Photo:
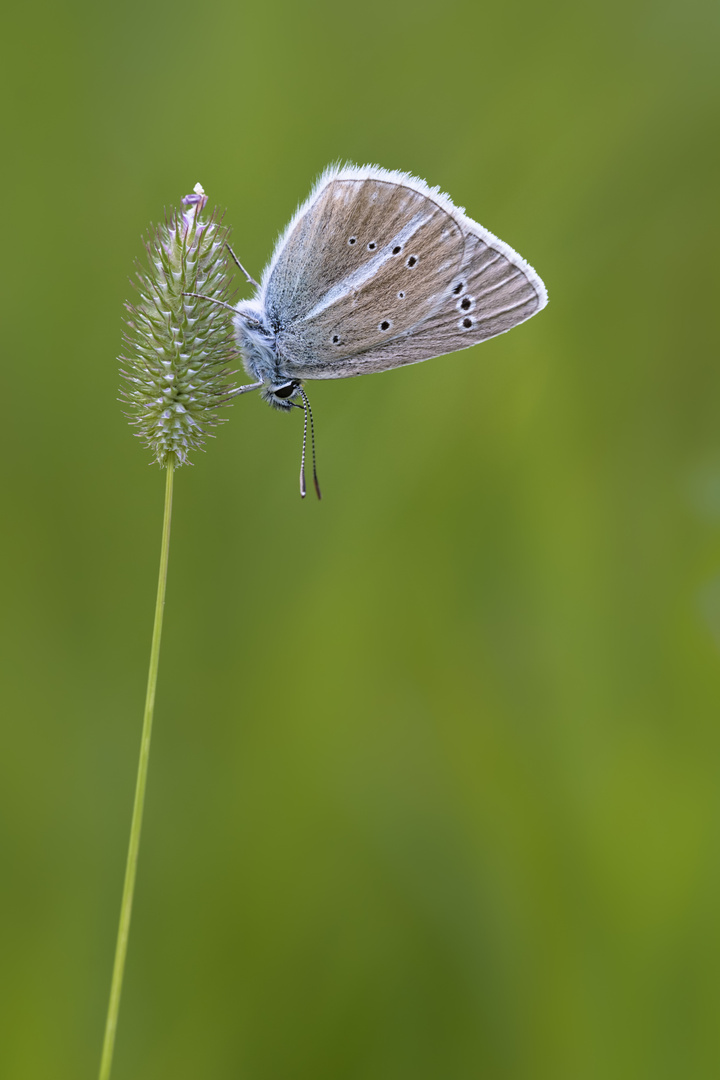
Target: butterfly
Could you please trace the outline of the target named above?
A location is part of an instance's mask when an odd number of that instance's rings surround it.
[[[281,410],[302,406],[305,417],[300,487],[305,496],[304,468],[308,412],[313,446],[313,473],[318,496],[312,415],[303,384],[305,380],[343,378],[392,369],[463,349],[512,329],[542,309],[547,303],[547,289],[533,268],[508,245],[469,217],[438,189],[409,174],[372,165],[328,167],[280,237],[259,285],[235,259],[248,280],[257,289],[254,299],[239,302],[234,309],[234,330],[245,368],[255,381],[234,391],[232,396],[257,389],[268,403]]]

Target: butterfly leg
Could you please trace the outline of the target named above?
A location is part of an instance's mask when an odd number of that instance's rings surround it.
[[[261,380],[255,383],[245,385],[237,388],[226,395],[215,404],[218,408],[234,398],[247,392],[257,390],[263,387],[264,382]]]
[[[241,386],[230,392],[224,400],[228,400],[242,394],[262,388],[264,384],[264,380],[259,380],[258,382]]]
[[[234,261],[245,277],[248,282],[257,288],[261,286],[254,280],[244,267],[228,243],[226,243],[226,247]]]
[[[182,295],[204,300],[225,308],[235,314],[236,314],[236,310],[234,306],[218,299],[193,292],[183,292]]]

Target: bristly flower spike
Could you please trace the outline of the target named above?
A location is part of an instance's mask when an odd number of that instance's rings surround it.
[[[193,193],[182,198],[183,209],[157,228],[146,242],[147,265],[137,265],[137,302],[125,305],[128,311],[124,340],[127,353],[121,358],[124,383],[121,399],[129,406],[128,417],[137,430],[136,435],[151,449],[159,466],[188,464],[188,455],[201,447],[211,428],[222,421],[217,412],[234,388],[236,351],[230,319],[218,317],[218,305],[207,300],[230,303],[232,274],[226,247],[229,231],[214,212],[207,218],[201,217],[208,199],[199,183]]]

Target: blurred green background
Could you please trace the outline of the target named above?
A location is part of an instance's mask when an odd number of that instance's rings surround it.
[[[551,293],[548,309],[519,329],[472,350],[380,376],[311,385],[324,502],[301,501],[296,490],[302,416],[273,413],[254,395],[239,399],[204,456],[178,474],[168,598],[144,836],[113,1080],[190,1080],[490,1080],[715,1077],[720,1075],[720,376],[717,324],[720,163],[719,7],[708,0],[606,3],[324,3],[90,3],[15,5],[4,17],[3,112],[2,404],[0,871],[0,1075],[15,1080],[92,1078],[98,1069],[133,791],[159,552],[164,478],[132,435],[117,402],[122,303],[145,230],[198,181],[226,212],[238,254],[257,277],[289,217],[326,163],[341,158],[408,170],[439,186],[535,265]]]

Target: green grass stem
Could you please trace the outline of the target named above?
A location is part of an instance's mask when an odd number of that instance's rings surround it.
[[[99,1080],[109,1080],[111,1071],[128,941],[135,884],[148,768],[162,629],[167,577],[172,506],[174,460],[171,454],[166,471],[165,501],[160,564],[148,679],[135,793],[123,891],[111,987],[99,1075]]]

